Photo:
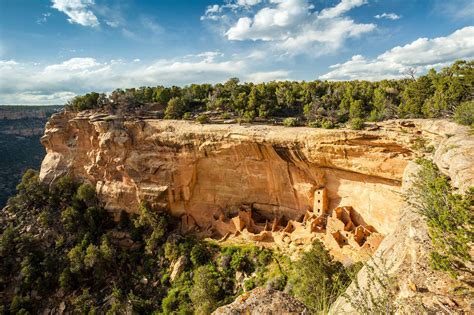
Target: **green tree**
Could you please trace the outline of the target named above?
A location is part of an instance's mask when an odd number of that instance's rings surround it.
[[[330,305],[341,295],[350,282],[350,278],[343,265],[332,259],[329,253],[318,240],[312,246],[311,250],[303,253],[301,257],[295,264],[294,270],[296,271],[290,280],[294,285],[294,290],[295,296],[299,299],[312,311],[316,313],[326,313],[329,309]]]
[[[79,111],[98,108],[99,104],[98,101],[101,96],[100,94],[95,92],[91,92],[86,94],[82,96],[77,96],[67,103],[66,106],[69,110]]]
[[[405,89],[402,94],[402,104],[399,111],[402,116],[407,117],[423,117],[423,106],[428,99],[432,96],[434,92],[434,88],[431,79],[427,76],[422,76],[417,79],[418,80],[410,81],[407,85]]]
[[[155,89],[154,95],[153,97],[156,102],[162,105],[167,105],[171,98],[171,92],[169,88],[165,88],[165,87],[160,86]]]
[[[87,183],[82,183],[78,188],[76,194],[76,198],[81,201],[89,207],[97,204],[97,200],[96,195],[95,188],[91,185]]]
[[[217,308],[221,293],[221,289],[219,285],[219,273],[212,266],[206,265],[207,266],[202,266],[196,269],[193,279],[193,286],[190,293],[190,297],[195,309],[198,314],[209,314],[216,308]]]
[[[350,119],[361,118],[363,118],[364,114],[363,103],[361,100],[355,100],[350,103],[349,114]]]
[[[454,116],[454,120],[458,123],[464,125],[470,126],[474,126],[474,101],[466,101],[458,106],[455,111]]]
[[[176,97],[173,97],[168,103],[168,104],[165,111],[165,118],[170,119],[180,119],[186,111],[186,105],[184,101],[180,98]]]

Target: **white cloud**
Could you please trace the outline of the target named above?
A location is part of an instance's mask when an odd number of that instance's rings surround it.
[[[224,20],[227,18],[227,15],[221,13],[225,10],[230,10],[235,12],[243,10],[248,10],[252,7],[257,5],[263,2],[263,0],[233,0],[235,1],[228,0],[225,4],[221,5],[215,4],[207,6],[206,10],[203,16],[200,17],[201,20],[209,20],[213,21]],[[272,1],[274,0],[269,0]]]
[[[111,21],[107,20],[105,21],[107,25],[113,28],[116,28],[120,26],[120,23],[116,21]]]
[[[172,59],[161,59],[153,62],[114,60],[102,62],[93,58],[74,58],[55,64],[47,64],[21,63],[11,60],[0,60],[0,104],[60,104],[75,95],[92,91],[103,92],[108,92],[118,88],[164,85],[184,85],[194,83],[212,83],[223,82],[232,77],[239,77],[244,81],[263,81],[288,78],[290,72],[281,70],[262,72],[250,73],[251,66],[250,61],[238,59],[226,59],[222,53],[213,51]]]
[[[40,25],[45,24],[50,16],[51,16],[51,13],[47,12],[48,13],[44,13],[37,19],[36,23]]]
[[[359,55],[352,57],[352,59],[344,63],[331,66],[331,71],[320,77],[320,79],[337,80],[347,80],[360,79],[375,80],[397,78],[403,77],[407,70],[410,68],[416,69],[418,73],[422,73],[431,68],[437,68],[446,66],[458,59],[469,59],[474,58],[474,25],[460,29],[445,37],[440,37],[431,39],[425,38],[420,38],[404,46],[397,46],[373,59],[367,59]]]
[[[342,0],[333,7],[325,8],[319,12],[314,11],[314,6],[307,0],[269,0],[268,4],[259,10],[252,16],[242,16],[226,31],[225,35],[229,40],[238,41],[246,40],[272,42],[272,48],[293,54],[305,53],[315,55],[330,53],[340,48],[347,39],[357,37],[374,30],[377,26],[373,24],[361,24],[344,15],[353,8],[364,5],[367,0]]]
[[[244,6],[253,6],[258,4],[262,2],[261,0],[237,0],[237,5]]]
[[[64,13],[69,17],[68,20],[70,23],[74,23],[79,24],[85,26],[95,27],[100,24],[97,18],[94,13],[90,10],[90,6],[94,5],[94,0],[52,0],[52,7]]]
[[[281,80],[289,80],[290,71],[280,70],[275,70],[277,71],[258,72],[252,73],[247,76],[244,80],[244,81],[248,82],[252,82],[256,83],[272,81]]]
[[[377,19],[384,19],[397,20],[401,18],[402,17],[394,13],[383,13],[373,16]]]
[[[203,16],[200,17],[201,20],[211,20],[216,21],[220,19],[222,17],[219,15],[222,11],[222,10],[221,6],[220,6],[216,4],[208,6]]]
[[[334,7],[323,9],[319,15],[319,18],[334,18],[340,16],[345,13],[356,7],[358,7],[367,3],[367,1],[365,0],[341,0],[341,2]]]

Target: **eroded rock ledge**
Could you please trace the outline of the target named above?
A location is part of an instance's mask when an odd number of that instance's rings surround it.
[[[304,242],[319,238],[336,248],[369,248],[375,250],[382,236],[393,232],[400,217],[402,201],[399,193],[405,167],[416,155],[412,149],[422,137],[424,145],[436,144],[446,138],[446,127],[431,121],[391,121],[372,126],[365,131],[333,130],[256,125],[202,125],[191,122],[147,119],[125,119],[92,112],[63,112],[52,116],[41,141],[48,151],[39,174],[42,180],[48,183],[65,174],[88,181],[93,184],[109,210],[118,215],[120,211],[136,212],[141,201],[147,201],[154,207],[168,210],[174,215],[182,218],[183,230],[196,229],[217,237],[233,234],[246,234],[248,239],[256,241],[270,240],[283,243]],[[323,212],[315,203],[317,191],[325,191],[325,207]],[[452,170],[462,178],[467,170]]]

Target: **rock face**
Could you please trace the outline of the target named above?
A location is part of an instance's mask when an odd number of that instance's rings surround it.
[[[474,185],[474,138],[468,134],[468,129],[446,121],[418,120],[401,120],[379,123],[364,131],[330,130],[268,126],[218,125],[203,125],[182,121],[144,119],[126,120],[103,114],[87,112],[75,113],[64,112],[52,116],[41,141],[48,151],[40,172],[41,179],[49,184],[65,173],[93,184],[109,210],[117,214],[122,210],[136,212],[141,201],[148,201],[153,207],[165,209],[181,219],[183,232],[197,230],[224,237],[243,235],[248,241],[292,244],[320,239],[331,249],[341,248],[332,254],[342,254],[341,261],[350,256],[344,249],[368,249],[375,252],[373,261],[397,278],[399,290],[395,302],[407,306],[408,313],[417,313],[421,302],[424,309],[435,312],[456,312],[467,307],[466,301],[452,301],[446,289],[454,286],[444,275],[431,271],[427,263],[431,245],[425,221],[404,205],[400,193],[408,187],[415,168],[412,160],[426,152],[434,152],[434,160],[441,170],[451,177],[453,186],[461,192]],[[331,310],[335,314],[357,313],[347,300],[339,298]],[[235,309],[260,314],[269,305],[247,308],[246,296],[242,298]],[[363,268],[358,276],[362,290],[369,290],[367,268]],[[350,285],[347,294],[357,294],[355,285]],[[235,314],[225,307],[216,314]]]
[[[263,288],[258,288],[245,293],[238,297],[233,303],[219,308],[212,313],[214,315],[238,315],[242,314],[259,315],[286,314],[289,315],[309,314],[309,312],[304,305],[287,294],[280,291],[267,290]]]
[[[350,299],[340,297],[332,307],[330,314],[358,314],[350,302],[352,296],[357,296],[360,291],[372,292],[376,298],[385,293],[372,283],[370,274],[374,274],[381,279],[388,277],[395,279],[393,300],[400,314],[426,313],[431,314],[469,314],[473,313],[472,296],[472,287],[468,288],[463,284],[449,277],[446,273],[434,271],[429,267],[429,257],[432,247],[427,225],[423,218],[408,207],[404,207],[401,212],[401,218],[393,232],[387,235],[378,248],[369,264],[373,271],[365,267],[357,274],[359,289],[353,283],[346,292]],[[474,184],[474,139],[467,128],[439,121],[425,123],[425,129],[431,136],[435,136],[437,145],[433,160],[443,172],[451,177],[452,185],[463,192]],[[405,169],[403,178],[402,191],[407,191],[411,186],[419,167],[416,163],[410,162]]]
[[[270,220],[277,216],[296,220],[313,207],[315,189],[324,187],[328,190],[329,209],[339,206],[351,206],[366,222],[382,233],[390,233],[399,219],[400,200],[399,193],[404,168],[413,156],[410,147],[414,136],[384,129],[375,131],[322,130],[307,128],[290,128],[270,126],[201,125],[183,121],[142,120],[126,121],[114,117],[84,112],[78,114],[64,112],[53,116],[47,125],[42,141],[47,150],[47,155],[42,164],[41,177],[47,183],[66,173],[91,182],[106,202],[106,207],[112,211],[117,210],[136,211],[140,201],[144,200],[156,207],[168,208],[176,216],[188,215],[202,228],[223,215],[236,214],[240,205],[249,205],[260,215]]]
[[[29,168],[38,169],[45,155],[45,151],[39,140],[44,132],[44,127],[50,115],[57,111],[58,107],[46,106],[42,107],[30,106],[0,106],[0,209],[6,204],[7,199],[15,193],[15,189],[24,172]]]

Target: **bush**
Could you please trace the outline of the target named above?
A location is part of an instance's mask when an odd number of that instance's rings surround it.
[[[396,279],[388,274],[388,268],[386,266],[386,262],[377,263],[376,260],[372,260],[365,266],[367,274],[367,280],[364,287],[361,286],[357,277],[355,277],[353,282],[355,288],[350,295],[344,293],[343,296],[354,309],[360,314],[384,314],[389,315],[396,314],[397,309],[394,303],[398,293],[398,288],[396,283]]]
[[[76,283],[72,274],[72,273],[69,268],[65,268],[61,274],[59,279],[60,287],[67,291],[71,290],[75,287]]]
[[[61,220],[63,225],[66,230],[66,231],[71,233],[76,232],[81,225],[82,225],[83,219],[82,215],[76,209],[72,207],[67,207],[61,214]]]
[[[208,121],[210,121],[208,116],[204,114],[201,115],[200,115],[196,118],[196,122],[200,123],[201,124],[205,124],[210,122]]]
[[[180,119],[186,111],[186,105],[183,99],[176,97],[171,98],[169,101],[165,111],[165,118],[170,119]]]
[[[335,126],[333,122],[327,119],[323,119],[321,123],[321,127],[325,129],[333,129]]]
[[[327,313],[331,304],[342,294],[350,282],[350,277],[342,264],[332,259],[329,253],[319,241],[314,242],[310,251],[304,252],[299,260],[295,263],[294,272],[290,280],[293,285],[293,292],[297,298],[301,300],[312,312],[319,313]]]
[[[294,127],[298,125],[298,120],[296,118],[292,117],[288,117],[283,120],[283,125],[287,127]]]
[[[320,128],[321,126],[321,122],[319,121],[312,121],[308,122],[308,127],[315,128]]]
[[[255,280],[254,278],[250,278],[250,279],[245,280],[243,286],[245,291],[247,292],[255,288],[256,286]]]
[[[76,195],[77,199],[83,202],[88,206],[92,206],[96,204],[97,203],[97,199],[95,189],[93,186],[87,183],[84,183],[79,186],[77,190]]]
[[[455,109],[454,118],[455,121],[461,125],[474,126],[474,101],[469,101],[461,104]]]
[[[219,274],[213,267],[209,266],[200,266],[194,273],[193,282],[193,286],[190,295],[191,300],[198,314],[209,314],[216,308],[217,308],[220,297],[221,289],[219,285]]]
[[[91,92],[82,96],[77,96],[67,103],[66,106],[69,110],[78,111],[86,110],[91,109],[98,108],[99,106],[99,99],[101,95],[95,92]]]
[[[474,206],[474,188],[472,188],[464,195],[453,194],[448,178],[440,173],[437,167],[430,161],[421,159],[417,162],[422,166],[417,177],[413,182],[413,186],[406,195],[407,202],[420,214],[426,218],[429,229],[429,233],[435,250],[431,254],[431,266],[435,269],[446,271],[455,278],[458,274],[458,269],[471,259],[470,254],[470,248],[469,244],[472,240],[474,235],[474,214],[472,210]]]
[[[209,261],[210,257],[210,255],[209,251],[205,245],[197,243],[192,249],[190,255],[191,262],[196,266],[199,266],[205,264]]]
[[[356,130],[360,130],[364,128],[364,120],[361,118],[354,118],[350,120],[349,125],[350,129]]]
[[[243,271],[247,273],[251,273],[253,271],[254,267],[252,263],[251,263],[247,254],[244,250],[236,250],[233,254],[230,263],[231,268],[236,271]]]
[[[162,301],[162,309],[164,314],[193,314],[193,305],[192,305],[188,295],[188,289],[184,289],[181,287],[176,287],[169,290],[167,295]]]

